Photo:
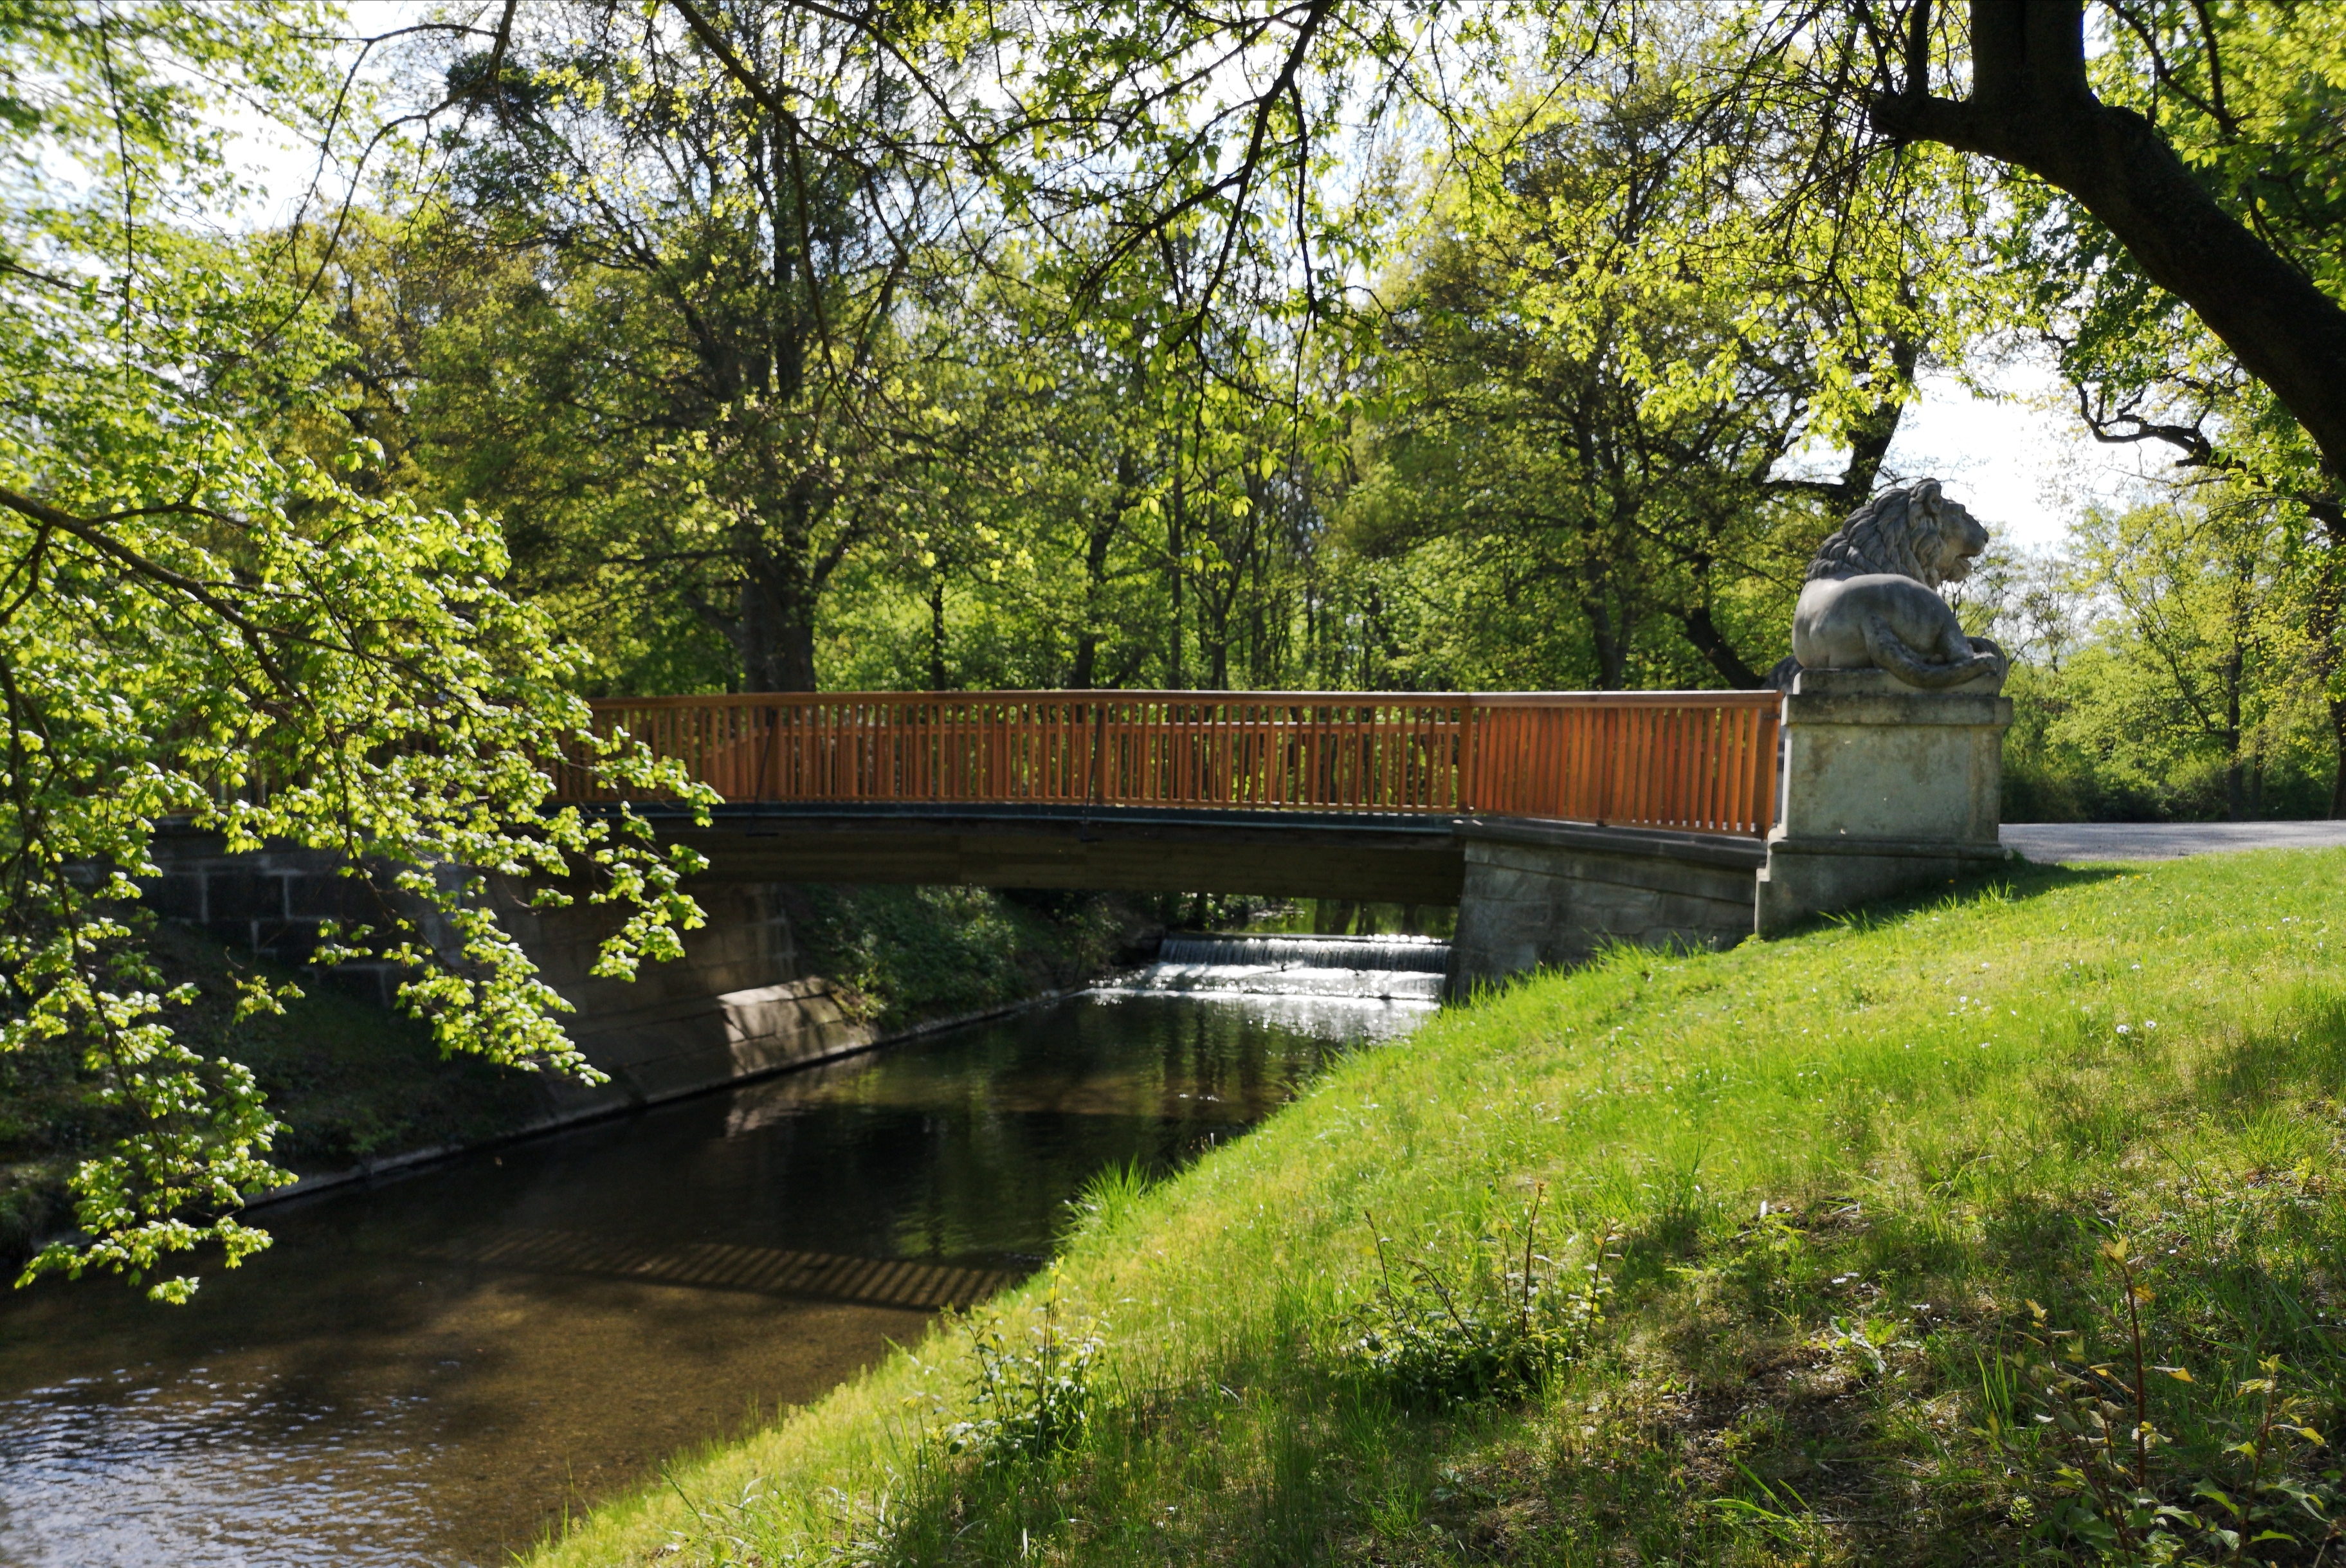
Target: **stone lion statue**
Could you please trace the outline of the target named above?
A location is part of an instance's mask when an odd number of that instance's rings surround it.
[[[1848,519],[1818,550],[1796,605],[1792,635],[1793,660],[1802,668],[1881,668],[1917,688],[1944,688],[1992,675],[2000,685],[2007,661],[1994,642],[1965,635],[1953,609],[1936,591],[1941,583],[1961,581],[1988,542],[1988,532],[1963,505],[1944,497],[1938,481],[1926,479],[1878,495]]]

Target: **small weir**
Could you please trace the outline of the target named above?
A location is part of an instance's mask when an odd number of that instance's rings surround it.
[[[1203,993],[1341,997],[1372,1000],[1437,1002],[1442,994],[1450,956],[1449,943],[1431,938],[1412,936],[1329,936],[1193,934],[1177,933],[1163,938],[1155,962],[1120,983],[1115,989]]]

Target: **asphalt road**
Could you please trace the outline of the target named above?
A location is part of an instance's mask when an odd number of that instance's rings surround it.
[[[2172,859],[2204,853],[2280,848],[2306,849],[2346,846],[2346,821],[2314,820],[2176,824],[2082,823],[2004,823],[2000,830],[2002,845],[2042,864],[2103,860]]]

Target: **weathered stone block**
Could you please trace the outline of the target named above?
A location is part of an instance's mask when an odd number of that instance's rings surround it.
[[[2012,720],[2012,704],[1987,680],[1933,693],[1904,687],[1884,670],[1802,670],[1786,698],[1783,721],[1785,779],[1781,834],[1789,839],[1857,838],[1938,842],[1994,843],[1997,838],[2002,735]]]
[[[1998,845],[2001,745],[2013,708],[1989,678],[1940,691],[1916,691],[1881,669],[1801,670],[1784,705],[1784,821],[1770,835],[1768,866],[1759,874],[1755,921],[1762,934],[1784,929],[1809,916],[1953,880],[2004,858]]]
[[[287,878],[286,913],[296,920],[333,920],[346,922],[378,923],[382,913],[376,893],[362,878],[343,876],[329,871],[308,871]]]
[[[250,922],[248,939],[253,952],[279,962],[293,965],[306,964],[321,945],[319,925],[316,921],[257,920]]]
[[[143,901],[159,918],[199,925],[207,921],[206,879],[199,873],[176,871],[141,880]]]

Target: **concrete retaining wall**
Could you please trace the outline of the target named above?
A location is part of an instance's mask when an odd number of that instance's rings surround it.
[[[619,918],[612,910],[583,904],[539,912],[505,897],[499,913],[552,986],[576,1008],[565,1025],[587,1059],[612,1080],[596,1088],[550,1075],[543,1080],[548,1115],[562,1117],[652,1103],[778,1069],[862,1050],[876,1040],[872,1028],[844,1014],[827,980],[804,973],[779,888],[765,884],[716,881],[693,888],[709,922],[686,937],[682,962],[645,965],[632,983],[591,975],[597,943]],[[328,851],[273,849],[230,856],[214,835],[166,834],[154,846],[159,875],[146,880],[148,901],[159,915],[192,923],[237,950],[291,964],[304,963],[318,948],[324,921],[379,921],[381,910],[362,880],[339,874],[341,858]],[[388,1006],[401,977],[395,965],[340,965],[332,978]]]
[[[1479,818],[1460,825],[1466,866],[1449,980],[1454,994],[1535,969],[1577,963],[1611,940],[1659,947],[1724,948],[1752,933],[1754,922],[1754,883],[1766,851],[1757,840]]]

